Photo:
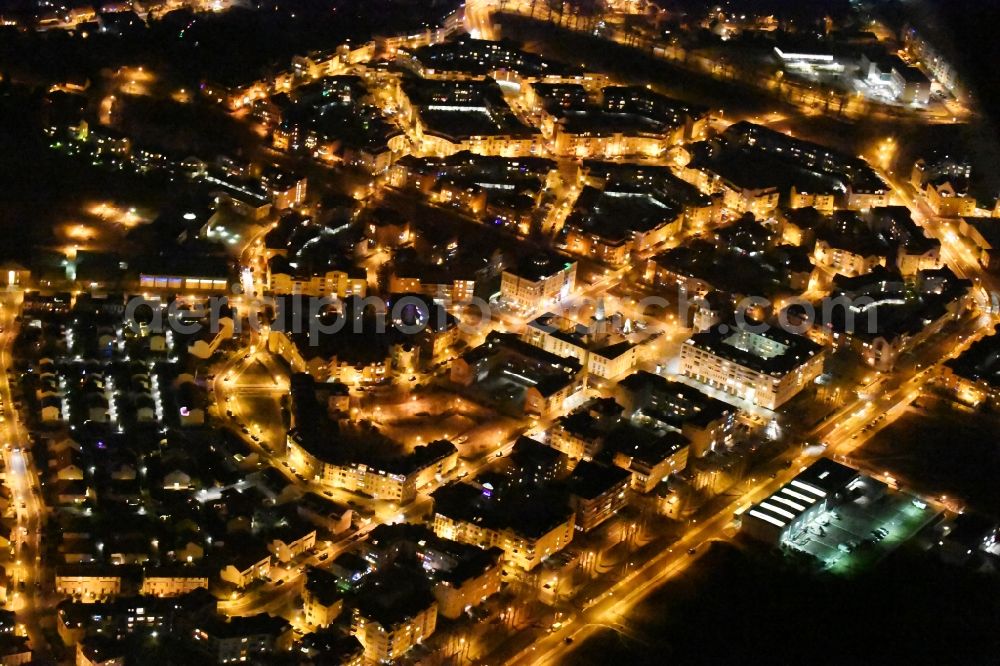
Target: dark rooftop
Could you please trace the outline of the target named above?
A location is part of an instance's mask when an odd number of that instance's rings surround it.
[[[554,253],[542,251],[538,251],[525,257],[513,267],[506,269],[506,271],[523,279],[534,281],[538,281],[549,278],[557,273],[570,268],[575,262]]]
[[[359,612],[366,618],[377,622],[388,630],[414,617],[435,603],[424,576],[396,567],[389,567],[373,576],[359,589],[354,600]]]
[[[610,466],[584,460],[579,462],[573,472],[567,480],[568,488],[570,493],[585,499],[594,499],[614,488],[627,483],[631,476],[628,471],[616,466]]]
[[[606,451],[612,454],[617,453],[626,455],[644,465],[651,467],[668,458],[690,444],[689,440],[681,434],[674,431],[658,432],[644,428],[639,428],[626,423],[618,426],[609,433],[605,446]]]
[[[566,506],[543,501],[540,497],[534,499],[516,494],[492,495],[473,485],[457,482],[440,488],[432,493],[435,513],[496,530],[510,530],[529,539],[541,537],[568,519],[572,511]]]
[[[764,332],[750,332],[745,323],[737,325],[734,332],[732,325],[719,324],[706,331],[695,333],[686,343],[739,364],[773,376],[782,376],[794,370],[821,351],[822,347],[805,337],[786,332],[774,327],[768,327]],[[760,336],[780,347],[779,352],[768,357],[754,352],[744,343],[747,336]]]

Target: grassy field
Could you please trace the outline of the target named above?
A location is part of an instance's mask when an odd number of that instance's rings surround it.
[[[997,581],[939,563],[933,556],[902,549],[870,571],[851,578],[816,574],[790,561],[750,549],[741,550],[727,544],[716,544],[687,575],[660,588],[637,609],[624,631],[602,630],[593,638],[582,642],[564,662],[580,666],[596,666],[613,662],[632,664],[833,664],[856,663],[968,664],[989,662],[1000,643],[994,625],[1000,614],[1000,586]]]
[[[960,497],[969,507],[996,517],[1000,516],[1000,443],[997,436],[1000,429],[995,417],[952,410],[942,406],[931,411],[911,410],[896,422],[880,432],[854,454],[857,459],[867,465],[890,472],[907,488],[925,495]]]

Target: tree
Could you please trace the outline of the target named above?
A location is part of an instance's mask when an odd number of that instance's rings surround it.
[[[566,0],[565,4],[568,5],[571,12],[574,18],[574,27],[579,28],[580,19],[584,19],[585,30],[592,31],[596,25],[597,21],[603,16],[607,8],[604,0]]]
[[[546,21],[552,21],[553,10],[557,13],[558,18],[556,22],[557,24],[561,24],[562,18],[565,8],[566,0],[546,0],[546,4],[548,12]]]

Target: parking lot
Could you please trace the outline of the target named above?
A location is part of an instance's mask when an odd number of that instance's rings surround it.
[[[935,511],[910,495],[890,489],[876,479],[864,479],[852,493],[849,500],[821,514],[784,542],[785,546],[812,555],[826,568],[832,571],[846,573],[872,564],[915,535],[937,515]]]

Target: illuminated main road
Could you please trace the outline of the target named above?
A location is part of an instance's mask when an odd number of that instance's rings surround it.
[[[8,372],[13,370],[11,346],[17,334],[17,315],[22,295],[20,291],[5,291],[0,296],[0,366],[5,371],[0,373],[0,408],[2,412],[0,430],[3,434],[2,456],[6,472],[6,482],[11,491],[16,520],[11,539],[14,561],[8,572],[13,584],[13,593],[8,595],[8,604],[17,613],[18,629],[29,637],[32,648],[43,655],[47,652],[47,644],[42,634],[41,623],[49,609],[43,594],[44,570],[42,561],[41,538],[46,516],[46,509],[41,496],[39,480],[30,449],[30,439],[16,410]]]

